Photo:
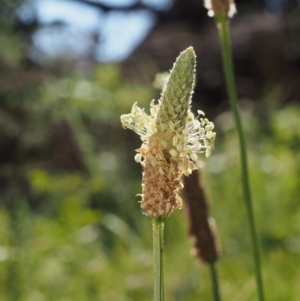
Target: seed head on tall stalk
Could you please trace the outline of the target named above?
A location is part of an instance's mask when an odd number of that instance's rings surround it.
[[[252,246],[256,282],[257,286],[258,298],[259,301],[265,301],[264,297],[263,280],[262,276],[260,255],[255,222],[255,217],[252,204],[251,190],[248,170],[247,153],[246,142],[239,110],[234,76],[232,55],[231,46],[229,26],[229,20],[236,12],[234,0],[205,0],[204,3],[209,11],[209,16],[213,16],[216,22],[219,33],[222,53],[223,65],[226,83],[231,109],[233,113],[239,139],[240,150],[241,170],[242,179],[243,195],[246,207]]]
[[[123,127],[131,129],[141,136],[142,145],[138,150],[134,160],[142,164],[143,170],[141,209],[143,213],[151,218],[153,223],[154,284],[154,301],[164,301],[163,282],[163,227],[165,219],[171,214],[174,209],[181,209],[182,202],[178,192],[183,186],[180,179],[182,175],[188,175],[197,167],[195,163],[199,152],[205,152],[206,156],[210,155],[215,137],[214,124],[205,118],[203,111],[198,111],[199,116],[195,117],[190,110],[192,96],[195,83],[195,72],[196,58],[193,48],[189,47],[181,53],[174,64],[163,90],[160,99],[156,105],[153,100],[150,104],[150,115],[146,114],[144,110],[138,107],[136,102],[133,106],[130,114],[120,116]]]

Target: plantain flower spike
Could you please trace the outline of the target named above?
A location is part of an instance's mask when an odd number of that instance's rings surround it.
[[[204,117],[204,113],[200,110],[196,119],[190,110],[191,100],[195,82],[195,72],[196,58],[193,48],[189,47],[179,55],[163,89],[160,100],[155,105],[154,99],[150,104],[150,115],[146,114],[144,110],[138,107],[136,103],[133,106],[130,114],[122,115],[121,120],[123,128],[128,128],[139,134],[143,143],[141,147],[136,150],[135,160],[141,164],[143,168],[143,175],[141,208],[143,213],[152,218],[160,218],[165,219],[175,209],[180,209],[182,205],[182,201],[178,193],[183,186],[180,180],[182,174],[188,176],[197,167],[195,163],[199,152],[205,152],[207,158],[210,156],[216,134],[213,132],[214,124]]]
[[[236,11],[236,8],[234,0],[204,0],[204,5],[208,10],[208,15],[211,17],[216,16],[221,14],[225,14],[230,18],[231,18],[235,15]]]

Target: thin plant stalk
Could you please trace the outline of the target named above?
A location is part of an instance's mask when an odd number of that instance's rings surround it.
[[[153,261],[154,283],[154,301],[164,301],[164,262],[163,258],[164,244],[164,223],[163,219],[159,218],[157,218],[152,220],[153,226]]]
[[[234,117],[238,134],[240,145],[240,154],[242,173],[242,177],[243,193],[246,206],[252,244],[253,256],[255,268],[255,274],[257,286],[259,301],[264,301],[263,279],[262,278],[260,254],[256,230],[254,213],[252,203],[248,171],[246,144],[242,124],[237,102],[237,96],[234,77],[233,65],[228,20],[226,14],[218,14],[216,18],[222,50],[223,64],[227,88],[231,107]]]
[[[180,179],[182,175],[189,175],[196,167],[198,152],[205,150],[205,155],[209,158],[216,135],[213,131],[215,125],[206,118],[199,118],[204,112],[198,111],[199,116],[195,117],[190,111],[191,101],[195,83],[195,76],[196,56],[192,47],[189,47],[179,55],[175,62],[166,82],[157,105],[153,100],[150,104],[150,116],[135,103],[132,108],[131,113],[122,115],[121,120],[122,126],[133,130],[141,136],[142,146],[136,151],[135,160],[143,166],[143,175],[141,208],[144,214],[152,218],[153,228],[154,285],[154,301],[164,301],[164,267],[163,262],[164,234],[163,229],[165,220],[174,210],[182,207],[182,200],[178,193],[182,186]]]
[[[217,268],[216,266],[220,250],[217,241],[217,228],[214,222],[209,216],[209,201],[204,189],[201,179],[201,174],[200,170],[194,170],[189,177],[184,177],[183,180],[184,186],[185,206],[189,221],[189,233],[194,243],[194,253],[201,263],[205,263],[209,266],[211,278],[213,299],[215,301],[221,301],[221,296],[219,290]]]
[[[216,266],[216,261],[213,261],[208,263],[210,270],[211,277],[212,289],[213,293],[214,301],[221,301],[221,298],[219,290],[218,276]]]

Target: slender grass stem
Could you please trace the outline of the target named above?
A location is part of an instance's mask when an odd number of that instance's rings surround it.
[[[164,301],[164,266],[163,261],[164,239],[164,221],[160,218],[156,219],[152,219],[153,226],[153,260],[154,282],[154,301]]]
[[[261,270],[261,263],[258,243],[255,224],[255,219],[252,205],[251,192],[248,173],[246,145],[242,124],[237,102],[237,97],[234,76],[229,29],[228,20],[226,14],[219,14],[216,18],[222,50],[223,64],[231,108],[232,109],[237,129],[240,145],[240,154],[242,173],[242,177],[243,193],[246,206],[252,244],[253,256],[255,268],[255,272],[259,301],[264,301],[263,280]]]
[[[213,293],[214,301],[221,301],[221,297],[219,291],[218,276],[216,266],[216,261],[212,261],[214,262],[209,262],[208,264],[210,268],[211,279],[212,285],[212,289]]]

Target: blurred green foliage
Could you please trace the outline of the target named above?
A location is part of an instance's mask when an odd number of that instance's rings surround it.
[[[7,301],[91,301],[139,301],[152,299],[152,237],[150,220],[140,213],[137,194],[141,191],[141,168],[133,160],[134,150],[140,146],[140,141],[134,134],[121,128],[118,116],[129,112],[135,100],[142,106],[147,106],[154,95],[152,88],[123,82],[117,65],[97,65],[91,74],[86,75],[70,70],[60,62],[42,66],[29,64],[28,47],[20,35],[13,35],[7,28],[0,33],[0,97],[0,301]],[[300,155],[299,104],[278,109],[274,107],[268,110],[263,121],[256,113],[256,107],[243,111],[243,119],[247,135],[251,182],[262,252],[267,299],[274,301],[298,301],[300,293],[300,207]],[[241,197],[239,156],[237,139],[230,113],[224,112],[215,118],[217,138],[215,151],[203,170],[203,177],[211,202],[211,212],[217,223],[222,254],[219,265],[221,291],[224,300],[239,301],[255,300],[255,284],[246,217]],[[191,244],[186,234],[187,222],[184,212],[177,211],[167,220],[165,237],[166,299],[178,301],[212,300],[208,269],[197,262],[190,254]]]
[[[2,205],[0,213],[0,270],[1,300],[150,300],[152,295],[151,234],[150,220],[140,214],[135,194],[140,192],[140,172],[130,170],[135,166],[133,155],[124,141],[121,149],[110,144],[98,145],[97,138],[83,120],[82,114],[89,118],[89,112],[77,110],[77,103],[65,98],[67,103],[81,123],[78,129],[72,115],[66,120],[73,120],[72,128],[78,139],[88,139],[92,150],[82,152],[84,156],[89,156],[96,165],[91,172],[65,172],[28,165],[26,175],[33,196],[47,204],[37,211],[28,208],[25,195],[19,194],[16,206],[9,210]],[[270,112],[268,128],[261,129],[260,121],[252,111],[243,111],[243,118],[247,133],[251,176],[263,261],[267,298],[271,300],[298,300],[300,272],[298,268],[300,259],[299,191],[300,187],[299,162],[300,133],[297,123],[300,117],[300,107],[294,105]],[[241,198],[239,161],[236,133],[231,126],[232,122],[230,113],[222,113],[215,120],[219,137],[214,154],[207,162],[204,172],[204,180],[211,199],[211,211],[218,225],[220,241],[223,250],[219,265],[221,288],[224,300],[255,300],[255,286],[246,218]],[[208,268],[198,264],[190,254],[191,245],[186,235],[186,219],[183,212],[178,211],[169,218],[166,224],[166,295],[169,300],[184,300],[211,299]],[[128,140],[127,132],[120,129],[117,136],[109,139]],[[118,115],[122,112],[116,109],[111,120],[119,128]],[[62,118],[71,112],[65,108],[65,115],[58,109],[61,103],[53,101],[57,107],[53,112],[60,112]],[[101,126],[102,117],[96,117],[97,112],[91,112],[91,118]],[[137,148],[140,142],[134,141],[130,148]],[[104,163],[99,165],[99,153],[103,156]],[[98,100],[99,111],[102,103]],[[90,202],[96,198],[97,203]]]

